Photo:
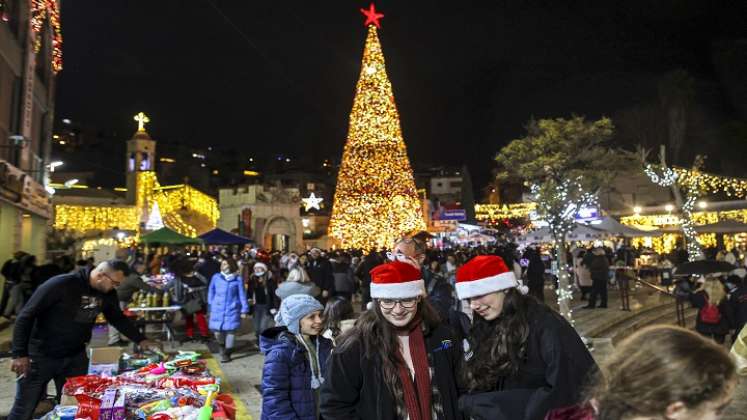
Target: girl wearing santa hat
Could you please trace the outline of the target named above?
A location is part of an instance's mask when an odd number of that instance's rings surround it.
[[[458,396],[456,383],[457,369],[462,355],[451,329],[442,325],[435,311],[425,299],[426,293],[420,270],[409,263],[395,261],[374,268],[371,272],[371,295],[374,307],[362,314],[354,327],[337,338],[337,347],[333,350],[321,390],[320,416],[326,420],[340,419],[383,420],[405,419],[420,420],[462,419],[457,407]]]
[[[517,280],[514,274],[499,256],[484,255],[476,257],[458,269],[456,276],[456,290],[460,299],[467,299],[473,312],[473,318],[465,353],[464,385],[468,393],[459,398],[459,407],[464,414],[474,419],[519,420],[542,420],[550,409],[571,405],[577,402],[590,375],[597,371],[597,366],[573,327],[557,313],[534,298],[526,296],[527,288]]]

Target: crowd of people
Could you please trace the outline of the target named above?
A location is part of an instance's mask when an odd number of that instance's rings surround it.
[[[543,300],[549,268],[540,248],[529,247],[520,254],[513,243],[435,251],[419,238],[409,237],[397,241],[390,250],[368,252],[311,250],[301,254],[255,250],[152,254],[134,253],[94,266],[92,261],[56,262],[57,271],[48,276],[20,253],[3,266],[3,274],[12,285],[7,299],[17,315],[13,346],[13,370],[21,377],[11,418],[25,419],[37,391],[52,379],[56,383],[83,370],[84,348],[96,315],[103,312],[111,325],[109,344],[123,344],[119,331],[139,345],[157,347],[157,343],[147,341],[121,313],[136,292],[169,292],[185,320],[185,339],[219,343],[222,363],[230,363],[238,330],[245,318],[250,318],[258,350],[265,355],[262,379],[262,419],[552,419],[630,419],[637,418],[716,419],[730,401],[736,385],[737,368],[723,344],[730,331],[736,344],[747,318],[747,288],[738,274],[723,278],[705,277],[687,290],[681,290],[699,311],[695,331],[662,326],[642,330],[625,340],[602,366],[598,366],[574,328]],[[588,308],[607,307],[607,283],[630,263],[626,254],[596,246],[571,251],[570,259],[581,298],[588,299]],[[159,286],[146,282],[147,276],[169,273],[170,282]],[[75,291],[54,296],[61,286]],[[50,321],[59,310],[68,315]]]

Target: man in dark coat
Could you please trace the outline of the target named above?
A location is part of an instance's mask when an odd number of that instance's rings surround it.
[[[334,293],[334,278],[330,262],[325,258],[321,256],[321,252],[318,248],[314,248],[309,251],[309,260],[307,264],[306,270],[311,280],[321,291],[321,296],[317,299],[324,305],[329,297]]]
[[[593,249],[591,253],[587,253],[589,259],[584,261],[590,271],[592,279],[592,289],[588,305],[583,308],[594,309],[598,298],[601,298],[599,308],[607,308],[608,295],[607,286],[609,275],[609,261],[604,250],[598,247]]]
[[[20,283],[20,260],[27,254],[22,251],[18,251],[13,254],[13,257],[5,262],[2,267],[1,272],[5,280],[3,287],[2,296],[0,299],[0,316],[11,316],[6,314],[6,308],[8,304],[10,296],[10,291],[16,284]]]
[[[361,282],[362,295],[361,310],[365,310],[367,304],[371,301],[370,292],[371,277],[370,272],[373,268],[383,263],[378,252],[372,251],[362,259],[363,260],[357,269],[355,273],[356,276]]]
[[[18,375],[15,401],[8,418],[15,420],[29,420],[41,396],[45,391],[50,380],[54,380],[59,398],[65,378],[86,374],[88,367],[88,359],[85,346],[91,341],[91,332],[98,314],[103,313],[108,321],[134,342],[145,348],[160,348],[158,343],[147,340],[129,320],[122,314],[114,288],[122,282],[129,269],[125,262],[115,260],[101,263],[94,269],[59,275],[50,279],[37,289],[16,319],[12,344],[12,370]]]

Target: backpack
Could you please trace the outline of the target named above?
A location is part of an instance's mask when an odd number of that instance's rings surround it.
[[[709,302],[707,297],[705,301],[705,305],[700,311],[699,317],[701,321],[706,324],[718,324],[721,319],[721,315],[718,306],[713,304]]]

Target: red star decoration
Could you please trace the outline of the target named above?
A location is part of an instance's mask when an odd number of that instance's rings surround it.
[[[372,2],[368,10],[361,8],[360,11],[366,16],[366,20],[364,24],[367,27],[372,24],[376,26],[376,27],[380,29],[380,24],[379,19],[384,18],[384,15],[376,12],[375,7]]]

